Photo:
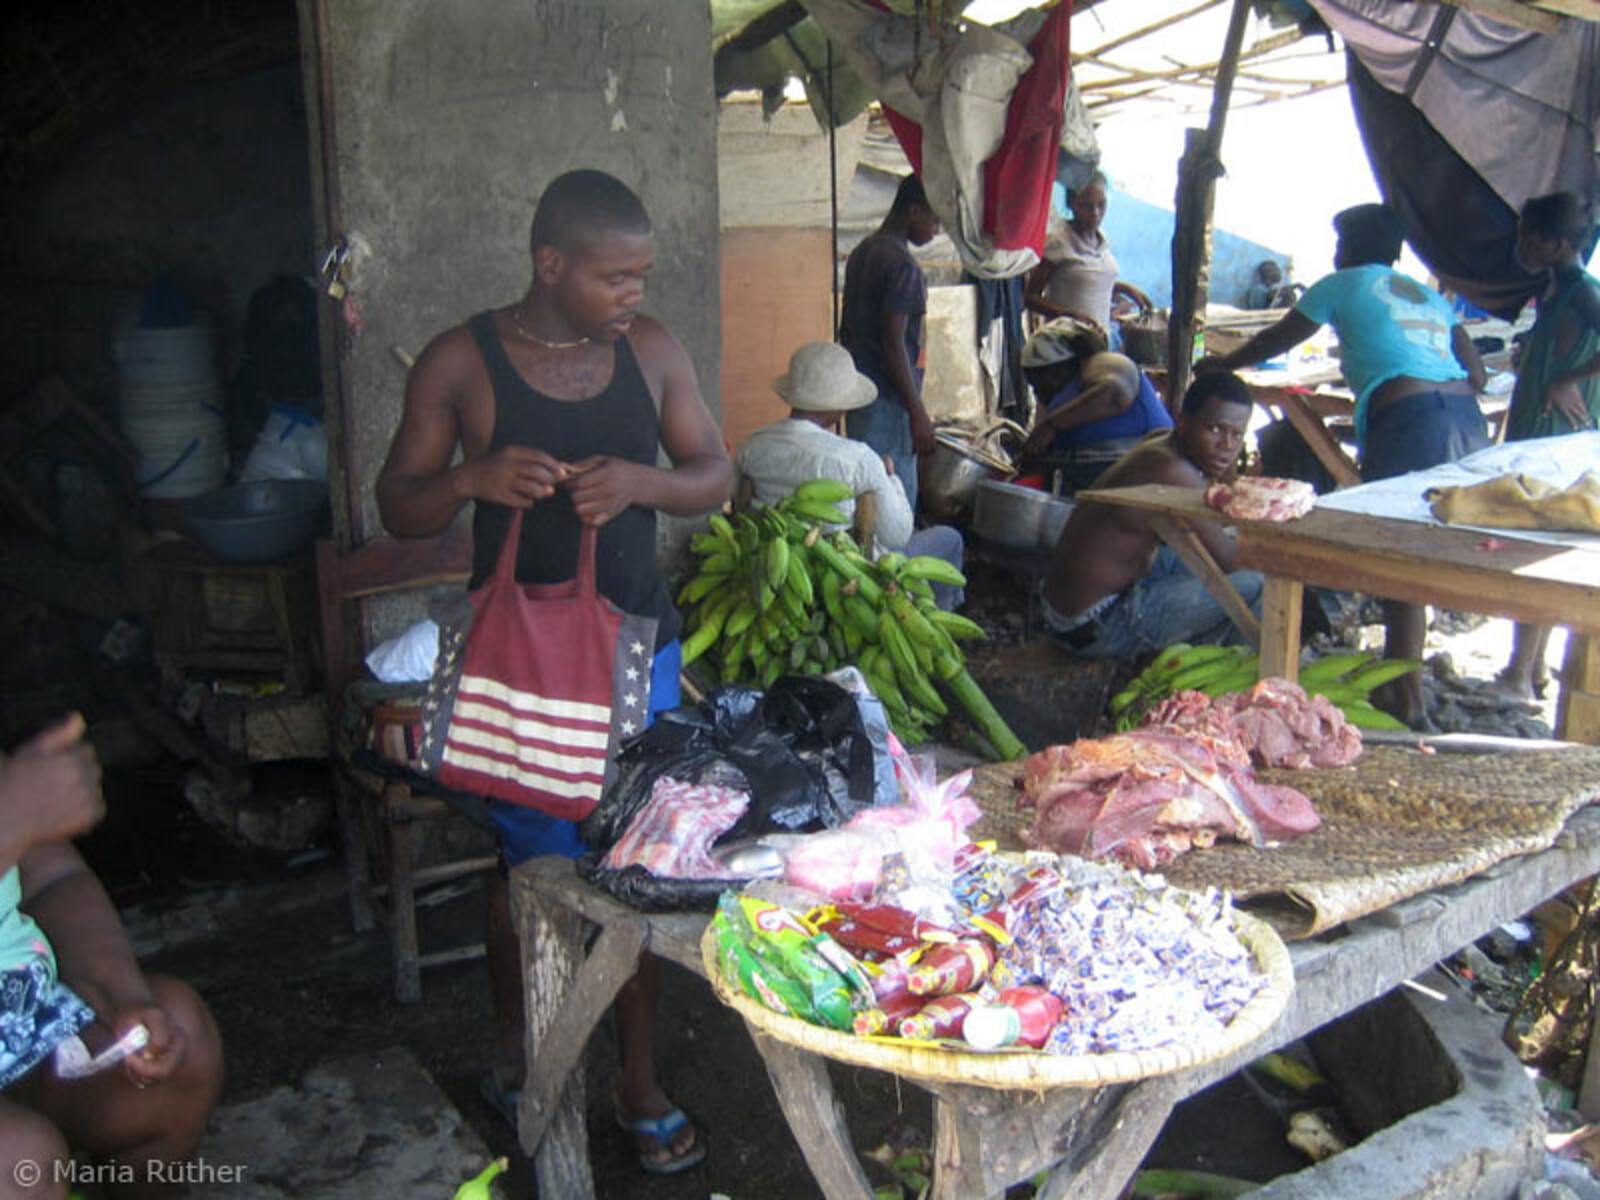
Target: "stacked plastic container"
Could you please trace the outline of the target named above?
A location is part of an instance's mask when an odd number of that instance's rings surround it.
[[[212,325],[204,321],[176,327],[145,327],[131,324],[120,329],[113,345],[120,390],[119,424],[138,457],[136,473],[140,494],[153,499],[182,499],[221,487],[227,468],[227,443],[222,386],[216,360]]]

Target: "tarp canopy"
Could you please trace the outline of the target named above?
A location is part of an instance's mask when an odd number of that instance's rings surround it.
[[[1356,119],[1382,194],[1406,216],[1412,248],[1445,285],[1492,312],[1510,316],[1522,307],[1536,283],[1514,263],[1516,211],[1530,197],[1561,189],[1600,201],[1596,151],[1600,112],[1600,23],[1581,0],[1459,0],[1447,3],[1388,0],[1254,0],[1258,19],[1244,47],[1234,85],[1234,107],[1288,99],[1348,83]],[[1215,30],[1232,6],[1225,0],[1155,5],[1124,0],[1078,0],[1072,21],[1074,90],[1091,116],[1117,105],[1162,105],[1192,121],[1208,101],[1222,42]],[[783,54],[764,60],[766,70],[781,71],[780,61],[826,61],[828,40],[797,0],[712,0],[720,29],[750,31],[762,21],[788,17]],[[882,78],[849,58],[835,32],[835,117],[851,117],[873,92],[893,107]],[[926,32],[933,17],[1006,9],[1000,0],[891,0],[886,6]],[[820,121],[829,111],[817,103],[814,68],[789,72],[804,79]],[[732,81],[718,52],[719,88]],[[862,8],[861,0],[819,0],[829,5]],[[1348,55],[1331,53],[1336,32]],[[1224,160],[1239,151],[1224,145]]]
[[[1517,213],[1528,199],[1562,189],[1592,201],[1600,194],[1596,131],[1600,129],[1600,24],[1569,19],[1547,34],[1517,28],[1447,4],[1398,4],[1390,0],[1310,0],[1344,41],[1351,60],[1350,85],[1356,117],[1384,197],[1405,215],[1411,246],[1445,284],[1487,310],[1509,318],[1519,311],[1538,284],[1513,258]]]

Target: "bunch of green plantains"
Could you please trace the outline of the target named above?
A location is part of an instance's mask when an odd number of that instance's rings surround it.
[[[1246,690],[1259,679],[1259,655],[1243,646],[1192,645],[1179,642],[1162,650],[1151,663],[1108,703],[1115,730],[1124,731],[1138,727],[1146,714],[1162,700],[1178,692],[1188,690],[1218,697]],[[1384,684],[1422,668],[1420,661],[1408,659],[1379,659],[1367,653],[1358,652],[1324,656],[1299,669],[1297,683],[1309,695],[1323,695],[1336,706],[1350,723],[1364,729],[1404,730],[1408,726],[1373,706],[1369,695]]]
[[[821,674],[849,664],[858,667],[884,706],[895,733],[909,745],[925,741],[951,711],[946,696],[961,706],[991,757],[1007,761],[1027,753],[970,675],[959,642],[986,637],[982,627],[964,616],[937,608],[932,583],[964,585],[965,575],[943,559],[886,552],[873,561],[843,528],[849,517],[836,506],[854,495],[848,485],[829,479],[805,483],[780,503],[731,517],[712,516],[709,531],[693,536],[690,547],[699,558],[697,571],[679,592],[678,603],[686,612],[683,652],[685,667],[703,659],[721,681],[769,687],[782,674]]]

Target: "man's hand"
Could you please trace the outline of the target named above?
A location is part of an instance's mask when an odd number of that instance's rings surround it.
[[[514,508],[528,509],[535,503],[552,495],[555,489],[570,477],[573,469],[542,450],[513,445],[503,447],[491,454],[462,464],[457,470],[458,489],[465,498],[486,501]]]
[[[601,526],[636,502],[641,468],[639,464],[609,456],[594,456],[569,465],[566,485],[571,495],[575,511],[582,523]]]
[[[104,814],[100,767],[93,748],[82,740],[85,728],[82,716],[75,713],[23,745],[13,756],[0,763],[0,815],[17,830],[21,849],[50,842],[69,840],[92,829]]]
[[[908,410],[913,448],[918,456],[932,455],[936,444],[933,426],[923,406],[919,403]]]
[[[1048,452],[1055,439],[1057,431],[1047,419],[1041,418],[1035,424],[1028,435],[1022,451],[1023,462],[1030,462],[1042,457]]]
[[[1546,411],[1552,410],[1560,415],[1576,430],[1586,430],[1594,427],[1583,395],[1577,383],[1571,380],[1551,385],[1547,394]]]

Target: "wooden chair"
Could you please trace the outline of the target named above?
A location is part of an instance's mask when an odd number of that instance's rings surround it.
[[[386,689],[389,696],[361,686],[366,641],[359,617],[363,598],[467,581],[471,560],[470,530],[459,524],[437,538],[412,540],[380,537],[344,554],[326,539],[316,545],[316,565],[326,692],[334,733],[333,769],[353,928],[368,931],[381,917],[387,925],[393,952],[396,998],[405,1004],[420,1001],[420,968],[483,955],[482,942],[423,955],[419,949],[416,911],[418,890],[496,867],[494,854],[468,857],[417,868],[414,839],[417,823],[457,816],[454,808],[422,777],[407,769],[409,732],[414,726],[425,685]]]

